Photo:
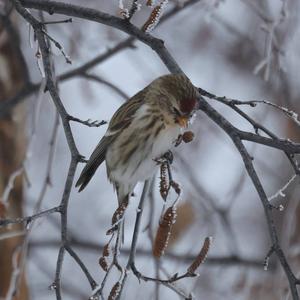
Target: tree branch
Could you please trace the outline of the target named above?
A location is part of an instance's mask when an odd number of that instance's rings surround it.
[[[259,258],[255,259],[256,258],[250,259],[234,255],[230,256],[211,256],[206,259],[205,264],[213,266],[229,266],[227,267],[236,266],[241,266],[257,268],[262,270],[263,264],[263,260]],[[85,250],[92,251],[98,254],[105,245],[102,244],[74,239],[70,238],[69,244],[74,248]],[[170,252],[166,252],[164,255],[164,259],[180,262],[190,263],[195,260],[195,255],[187,254],[177,254]],[[42,248],[57,247],[60,245],[60,241],[56,240],[44,240],[40,241],[38,240],[36,241],[31,241],[30,246],[34,248]],[[141,248],[136,248],[136,255],[140,257],[141,256],[148,258],[152,258],[153,256],[152,252]],[[131,248],[122,248],[121,255],[128,257],[131,251]],[[269,269],[272,269],[272,264]]]
[[[32,221],[38,218],[54,213],[62,211],[60,206],[56,206],[58,207],[53,207],[53,208],[42,211],[33,215],[21,218],[11,219],[1,219],[0,217],[0,226],[6,226],[12,224],[30,223]]]
[[[115,46],[104,53],[99,55],[80,66],[64,73],[56,77],[58,82],[63,82],[86,73],[90,69],[106,60],[110,58],[114,55],[127,48],[134,48],[133,44],[136,39],[135,37],[130,37],[120,42]],[[15,96],[0,103],[0,118],[2,118],[6,115],[17,105],[22,102],[26,100],[29,96],[38,91],[41,83],[32,83],[30,82],[19,91]],[[182,5],[173,7],[172,9],[165,13],[165,14],[160,20],[159,26],[179,12],[199,2],[201,0],[188,0]]]
[[[60,2],[45,0],[22,0],[21,2],[24,7],[28,8],[32,8],[48,12],[50,14],[61,14],[69,16],[75,17],[92,21],[116,28],[132,36],[133,36],[153,49],[161,59],[169,70],[170,72],[175,73],[181,73],[183,72],[175,60],[170,54],[165,46],[163,41],[152,36],[142,31],[132,24],[125,20],[102,12],[98,10],[75,5],[62,3]]]

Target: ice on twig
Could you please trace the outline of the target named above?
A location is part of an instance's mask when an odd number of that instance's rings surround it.
[[[297,176],[298,175],[294,174],[283,187],[279,189],[276,193],[269,197],[268,198],[269,201],[271,201],[276,198],[280,196],[283,197],[287,196],[284,193],[284,192],[295,179]],[[283,208],[282,204],[280,208],[279,206],[279,210],[283,210],[284,206]]]

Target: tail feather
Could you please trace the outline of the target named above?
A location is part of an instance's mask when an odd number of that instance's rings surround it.
[[[76,183],[75,187],[79,187],[79,192],[81,192],[87,185],[88,184],[95,173],[97,169],[102,163],[105,159],[106,150],[109,143],[109,141],[107,137],[103,137],[99,143],[96,147],[86,165],[82,171],[78,180]]]
[[[92,162],[90,159],[82,171],[80,176],[75,186],[78,187],[80,187],[78,191],[81,192],[86,186],[88,184],[95,173],[97,169],[101,164],[104,160],[104,157],[98,157],[93,160]]]

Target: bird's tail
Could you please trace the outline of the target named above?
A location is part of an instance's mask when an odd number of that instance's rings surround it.
[[[78,180],[75,186],[79,188],[79,192],[81,192],[86,186],[88,184],[95,173],[97,169],[105,159],[106,150],[110,140],[105,137],[104,136],[96,147],[86,165],[82,171]]]
[[[97,162],[97,161],[91,164],[89,160],[86,165],[82,171],[78,180],[75,186],[80,188],[79,189],[78,191],[81,192],[87,185],[90,181],[97,169],[102,162],[102,161]]]

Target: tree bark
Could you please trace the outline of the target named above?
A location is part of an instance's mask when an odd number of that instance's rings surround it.
[[[27,82],[28,78],[26,66],[20,50],[20,45],[17,33],[11,18],[1,16],[0,23],[0,101],[4,101],[13,96]],[[24,151],[26,143],[25,132],[25,109],[22,105],[15,108],[13,112],[0,120],[0,196],[2,195],[8,183],[11,174],[21,166],[24,158]],[[22,236],[9,238],[0,240],[0,298],[6,296],[10,286],[12,277],[13,267],[12,263],[13,255],[17,253],[18,246],[22,244]],[[4,199],[0,198],[2,209],[2,216],[13,218],[22,216],[23,194],[22,174],[14,180],[14,185],[7,202],[3,203]],[[24,274],[21,274],[18,281],[18,288],[12,299],[17,300],[24,300],[28,299],[28,291]],[[6,233],[21,229],[21,226],[11,226],[13,227],[0,229],[0,235]]]

